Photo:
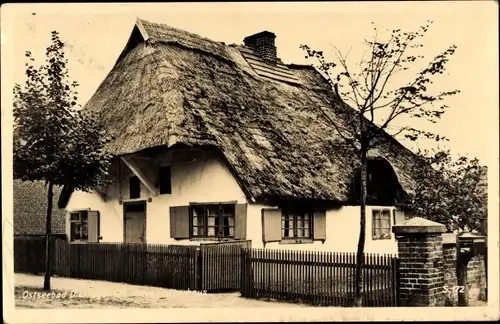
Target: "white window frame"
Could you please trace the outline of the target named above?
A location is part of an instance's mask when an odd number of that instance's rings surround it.
[[[311,211],[282,210],[281,221],[281,236],[283,241],[292,240],[312,240],[313,236],[313,212]],[[298,216],[303,216],[303,225],[299,229],[298,222]],[[292,231],[293,235],[291,236],[285,236],[285,230]],[[292,222],[291,226],[286,227],[285,221]],[[308,230],[308,235],[304,234],[306,229]],[[298,234],[299,230],[302,230],[302,235]],[[305,226],[305,222],[307,222],[307,227]]]
[[[87,242],[88,240],[88,213],[91,209],[89,207],[88,209],[84,209],[74,210],[69,211],[69,224],[70,222],[69,231],[69,241],[72,242]],[[86,224],[87,222],[87,237],[85,238],[74,239],[73,236],[72,226],[70,226],[74,223],[80,223],[81,226],[82,224],[81,215],[84,211],[87,215]],[[72,215],[78,213],[79,215],[79,219],[77,220],[72,220]],[[80,230],[80,236],[83,237],[83,227],[81,227]]]
[[[393,218],[393,211],[389,208],[373,208],[372,211],[372,240],[390,240],[392,237],[391,233],[392,223],[391,219]],[[376,227],[375,226],[377,221],[375,215],[376,217],[376,213],[380,213],[380,223],[378,224],[380,229],[380,234],[378,237],[375,232]],[[388,228],[384,228],[383,225],[384,224],[383,220],[383,216],[387,216],[388,222]],[[388,230],[385,233],[384,230]]]
[[[236,202],[221,202],[219,203],[190,203],[189,213],[190,229],[190,239],[235,239],[236,223]],[[194,224],[194,209],[203,207],[203,214],[196,216],[197,220],[197,224]],[[232,215],[225,217],[223,213],[223,207],[228,207],[232,208]],[[214,209],[218,208],[217,214],[213,217],[208,215],[208,209]],[[224,228],[229,228],[229,235],[224,234]],[[228,217],[228,226],[224,226],[224,219]],[[209,218],[214,218],[214,224],[209,224]],[[209,231],[210,228],[214,228],[214,234],[210,235]],[[219,224],[215,226],[215,220],[216,218]],[[194,231],[195,226],[197,229],[195,235]],[[197,232],[201,230],[201,233]]]

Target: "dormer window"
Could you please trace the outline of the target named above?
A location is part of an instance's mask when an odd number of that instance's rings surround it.
[[[135,176],[131,176],[129,179],[129,198],[131,199],[135,199],[140,198],[140,182],[139,178]]]
[[[161,166],[159,170],[159,194],[171,194],[171,167],[169,166]]]

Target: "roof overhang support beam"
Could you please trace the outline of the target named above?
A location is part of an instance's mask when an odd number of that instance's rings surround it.
[[[135,160],[131,157],[127,156],[122,156],[121,159],[124,163],[131,171],[143,184],[151,193],[153,196],[157,196],[158,192],[157,187],[154,182],[154,176],[147,171],[151,169],[141,163],[142,161]]]

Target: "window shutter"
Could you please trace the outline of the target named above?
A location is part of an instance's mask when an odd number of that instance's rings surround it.
[[[380,228],[381,224],[380,223],[380,212],[377,210],[373,210],[372,213],[372,238],[375,239],[379,237],[380,235]]]
[[[314,240],[320,240],[325,241],[326,239],[326,211],[314,211],[313,218],[313,236]]]
[[[236,204],[235,207],[235,239],[246,239],[247,221],[247,204]]]
[[[394,225],[398,225],[402,223],[406,220],[404,211],[400,209],[396,208],[395,210],[394,208]]]
[[[189,212],[189,206],[176,206],[174,207],[170,207],[170,232],[171,238],[180,239],[189,238],[190,221]]]
[[[94,243],[99,241],[99,234],[100,227],[99,229],[100,221],[100,215],[99,211],[90,210],[92,211],[88,211],[88,242],[90,243]]]
[[[281,236],[281,209],[262,209],[262,237],[264,243],[281,241],[282,237]]]

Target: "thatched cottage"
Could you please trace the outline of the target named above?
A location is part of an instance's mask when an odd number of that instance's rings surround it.
[[[340,123],[341,98],[312,66],[286,65],[277,56],[274,34],[266,31],[244,38],[244,45],[228,45],[164,25],[138,19],[127,43],[115,65],[84,108],[99,112],[108,130],[114,138],[108,148],[116,157],[111,170],[112,184],[91,193],[73,192],[64,204],[68,212],[67,232],[71,240],[177,244],[198,244],[202,241],[249,239],[254,247],[297,249],[315,249],[355,252],[359,229],[359,212],[353,188],[356,171],[356,159],[347,151],[334,148],[338,134],[331,123],[332,119]],[[410,196],[413,182],[409,168],[415,158],[412,153],[390,136],[384,136],[379,148],[371,153],[369,190],[371,198],[367,210],[366,252],[396,252],[396,244],[390,228],[404,216],[394,206]],[[88,228],[88,236],[82,235],[81,224]]]

